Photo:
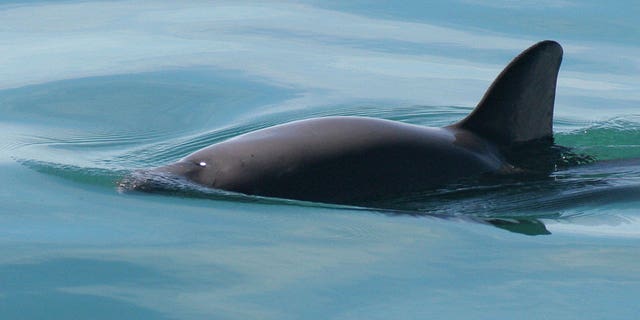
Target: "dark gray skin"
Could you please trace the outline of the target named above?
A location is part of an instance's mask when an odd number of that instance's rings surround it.
[[[434,188],[484,174],[505,174],[519,171],[505,158],[504,151],[514,145],[521,146],[532,141],[552,140],[552,122],[556,80],[562,56],[561,46],[554,41],[543,41],[533,46],[514,59],[496,79],[476,109],[466,118],[458,123],[442,128],[425,127],[386,120],[362,117],[325,117],[292,122],[248,133],[202,149],[174,163],[147,171],[153,174],[181,177],[203,186],[246,194],[329,203],[355,204]],[[124,188],[145,190],[145,179],[135,178],[124,183]]]
[[[445,128],[429,128],[380,119],[357,117],[329,117],[298,121],[272,127],[242,135],[197,151],[178,162],[155,170],[164,173],[178,175],[208,187],[254,195],[335,203],[356,203],[389,195],[395,195],[434,187],[482,172],[492,172],[510,169],[497,148],[487,140],[466,130],[453,127]]]

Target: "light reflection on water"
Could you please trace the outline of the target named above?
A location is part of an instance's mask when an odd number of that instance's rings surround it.
[[[638,163],[621,161],[559,171],[552,182],[488,193],[431,200],[430,207],[453,212],[442,218],[297,203],[116,193],[115,182],[125,170],[168,163],[202,147],[242,133],[286,121],[325,115],[363,115],[434,126],[446,125],[465,116],[501,68],[521,50],[543,37],[556,39],[566,47],[559,81],[556,124],[558,142],[605,160],[638,157],[638,121],[639,93],[637,27],[629,9],[636,3],[549,2],[543,10],[531,2],[458,1],[452,4],[458,13],[449,15],[444,4],[431,1],[431,8],[417,2],[390,5],[383,1],[340,3],[141,2],[13,2],[0,6],[0,137],[0,290],[0,316],[13,319],[66,318],[123,319],[270,318],[274,319],[451,318],[475,319],[516,318],[633,318],[639,311],[635,298],[640,292],[638,201]],[[552,235],[536,237],[507,232],[464,215],[492,214],[540,218]]]

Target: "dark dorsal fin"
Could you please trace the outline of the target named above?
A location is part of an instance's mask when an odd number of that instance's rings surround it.
[[[454,125],[476,133],[502,145],[507,145],[534,140],[552,138],[552,125],[557,76],[563,53],[562,47],[555,41],[542,41],[532,46],[520,54],[499,74],[473,112],[461,121]]]

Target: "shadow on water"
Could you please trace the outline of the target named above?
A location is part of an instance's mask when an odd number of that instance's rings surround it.
[[[640,158],[597,161],[593,156],[577,153],[566,147],[555,145],[526,145],[526,150],[512,150],[506,153],[510,163],[525,170],[519,173],[502,176],[485,176],[471,179],[439,189],[385,200],[369,204],[374,207],[392,208],[422,214],[449,216],[465,215],[510,231],[530,235],[551,234],[539,219],[564,219],[579,215],[575,209],[640,201]]]

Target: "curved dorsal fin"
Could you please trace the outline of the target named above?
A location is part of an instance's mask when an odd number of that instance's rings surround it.
[[[473,112],[464,119],[454,125],[476,133],[502,145],[506,145],[540,139],[552,138],[552,125],[557,75],[561,63],[563,51],[561,46],[556,42],[547,40],[535,44],[516,57],[497,77]]]

